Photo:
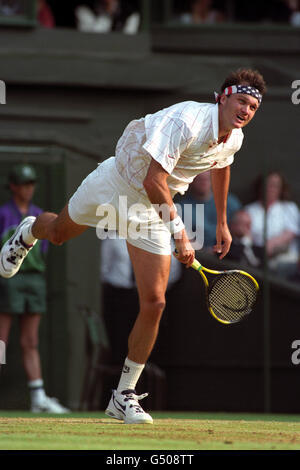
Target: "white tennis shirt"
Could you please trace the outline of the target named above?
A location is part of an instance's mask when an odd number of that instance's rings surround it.
[[[183,195],[189,185],[198,174],[213,168],[222,168],[232,164],[234,160],[234,155],[241,147],[244,135],[241,129],[234,129],[226,141],[218,145],[218,104],[199,103],[192,101],[186,101],[169,107],[140,119],[131,121],[125,129],[117,144],[116,151],[116,166],[119,173],[128,184],[139,192],[145,194],[143,183],[152,158],[156,160],[170,175],[166,181],[173,197],[177,192]]]

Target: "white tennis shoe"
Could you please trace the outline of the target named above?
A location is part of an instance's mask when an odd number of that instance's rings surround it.
[[[39,401],[32,404],[31,408],[31,412],[36,413],[44,413],[42,412],[59,414],[70,413],[70,410],[61,405],[57,399],[55,398],[51,398],[47,396],[46,396],[41,400],[39,400]]]
[[[133,390],[125,390],[119,394],[116,390],[113,390],[111,399],[105,413],[109,416],[116,419],[124,421],[125,424],[152,424],[153,420],[151,416],[143,410],[138,401],[149,395],[147,393],[140,395],[136,395],[136,392]]]
[[[28,245],[24,243],[22,236],[22,231],[32,225],[36,219],[36,217],[30,216],[27,217],[19,224],[11,238],[4,244],[1,250],[0,257],[0,275],[5,278],[10,278],[14,276],[19,270],[23,261],[31,249],[37,241],[36,239],[32,245]]]

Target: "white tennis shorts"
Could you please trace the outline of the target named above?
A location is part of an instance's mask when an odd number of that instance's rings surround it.
[[[96,227],[97,234],[100,239],[107,238],[117,231],[120,238],[125,238],[132,245],[152,253],[163,255],[171,255],[171,240],[170,233],[147,197],[130,187],[118,173],[115,163],[115,157],[111,157],[103,162],[91,173],[86,177],[71,198],[68,207],[70,217],[76,224]]]

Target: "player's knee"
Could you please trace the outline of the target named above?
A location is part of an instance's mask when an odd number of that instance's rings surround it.
[[[155,309],[158,313],[162,313],[164,311],[166,304],[165,299],[160,299],[162,300],[157,300],[155,303]]]
[[[146,301],[141,305],[142,309],[142,311],[144,311],[148,318],[149,320],[150,318],[154,321],[155,321],[159,320],[165,308],[166,303],[164,298],[158,297],[156,297]]]

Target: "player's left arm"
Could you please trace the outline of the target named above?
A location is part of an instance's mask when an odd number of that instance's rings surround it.
[[[227,200],[229,188],[230,178],[230,165],[220,169],[215,169],[217,168],[211,170],[211,178],[212,186],[217,214],[216,240],[216,244],[213,249],[220,255],[220,259],[223,259],[229,251],[231,245],[232,239],[228,226],[227,221]]]
[[[143,182],[144,187],[151,203],[155,206],[161,219],[164,220],[164,216],[168,222],[175,220],[178,215],[175,207],[172,198],[167,182],[169,174],[157,161],[152,158],[147,174]],[[178,252],[177,259],[188,267],[194,262],[194,250],[192,247],[185,229],[184,227],[178,234],[179,236],[174,240],[176,248]],[[165,213],[159,209],[163,207],[165,208]]]

